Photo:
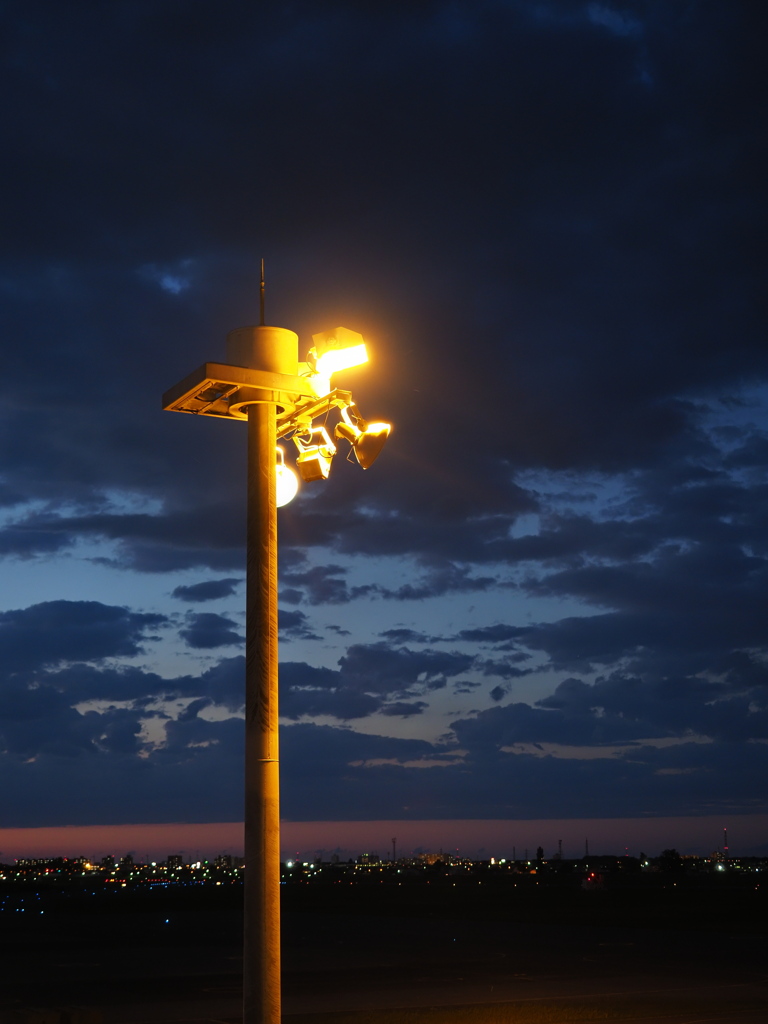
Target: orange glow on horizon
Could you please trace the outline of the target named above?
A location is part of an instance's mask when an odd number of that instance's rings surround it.
[[[326,857],[339,850],[345,857],[373,851],[385,856],[391,850],[392,836],[397,836],[397,852],[404,857],[415,851],[457,851],[469,857],[509,856],[514,846],[520,858],[527,847],[531,857],[539,844],[550,857],[562,838],[564,857],[582,857],[586,838],[594,854],[638,854],[640,849],[651,855],[665,848],[693,849],[705,855],[717,848],[722,832],[722,816],[696,817],[539,820],[325,821],[303,822],[282,821],[281,848],[285,857],[320,852]],[[220,853],[243,854],[243,822],[191,824],[182,823],[78,826],[0,829],[0,862],[8,863],[21,857],[100,857],[110,853],[119,856],[132,851],[137,859],[165,859],[168,854],[183,852],[189,857],[212,857]],[[729,818],[731,834],[739,835],[739,848],[745,853],[763,843],[768,830],[768,815],[734,815]]]

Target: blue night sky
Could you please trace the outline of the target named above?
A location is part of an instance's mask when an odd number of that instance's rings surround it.
[[[367,418],[392,420],[391,441],[368,473],[338,457],[327,483],[307,484],[280,516],[282,814],[288,821],[600,819],[739,816],[745,853],[767,848],[758,824],[768,811],[768,345],[766,341],[766,12],[759,3],[493,0],[371,3],[119,2],[28,0],[0,5],[3,47],[0,437],[0,828],[238,821],[241,817],[244,596],[245,427],[161,411],[161,394],[205,360],[224,361],[226,332],[258,320],[258,262],[267,261],[267,321],[299,332],[302,359],[314,333],[342,324],[365,335],[372,362],[343,376]]]

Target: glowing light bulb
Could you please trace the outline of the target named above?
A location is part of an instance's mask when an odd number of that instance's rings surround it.
[[[331,375],[340,371],[363,364],[369,360],[363,336],[358,333],[342,327],[339,327],[313,336],[314,347],[310,351],[310,356],[314,359],[317,378],[315,385],[318,394],[322,395],[329,392]]]
[[[290,468],[285,465],[284,458],[284,451],[279,445],[276,448],[277,455],[276,470],[276,503],[277,507],[281,507],[287,504],[295,497],[298,490],[298,479],[296,475]]]
[[[329,377],[334,373],[363,364],[369,360],[365,344],[358,345],[338,350],[329,350],[318,356],[316,366],[318,374]]]

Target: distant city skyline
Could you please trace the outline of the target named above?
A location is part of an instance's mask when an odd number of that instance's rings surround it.
[[[588,840],[590,855],[657,855],[664,849],[673,848],[682,854],[708,855],[723,848],[723,827],[729,828],[729,853],[733,856],[768,856],[768,815],[731,818],[726,825],[717,817],[674,817],[658,819],[533,820],[517,822],[460,821],[284,822],[282,828],[282,859],[311,858],[320,853],[326,861],[335,853],[344,859],[368,852],[391,857],[393,836],[397,841],[397,857],[442,851],[472,858],[511,857],[514,848],[518,859],[533,859],[540,845],[549,859],[556,854],[562,839],[564,859],[582,858]],[[188,860],[225,854],[242,855],[242,822],[200,824],[91,826],[25,829],[0,829],[0,860],[39,856],[122,856],[130,852],[136,858],[164,859],[183,850]]]

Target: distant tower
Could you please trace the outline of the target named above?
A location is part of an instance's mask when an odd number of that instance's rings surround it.
[[[562,839],[558,839],[558,859],[562,861]]]
[[[589,851],[588,838],[586,838],[585,841],[585,858],[589,858]]]
[[[723,849],[724,857],[727,861],[728,857],[728,845],[727,828],[724,828],[723,831],[724,838],[723,842],[724,844]]]
[[[396,837],[392,837],[393,857],[393,862],[396,862]]]

